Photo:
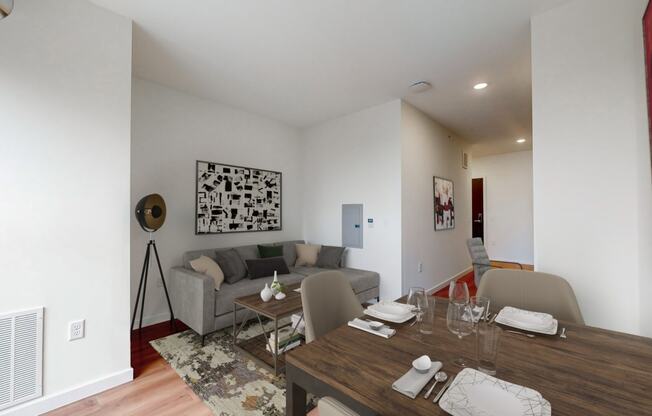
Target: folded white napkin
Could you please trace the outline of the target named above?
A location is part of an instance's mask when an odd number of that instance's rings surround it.
[[[442,367],[442,363],[438,361],[433,361],[430,370],[426,373],[420,373],[412,367],[409,371],[393,383],[392,388],[397,391],[413,399],[415,398],[424,387]]]
[[[356,318],[353,320],[348,322],[348,326],[379,336],[385,338],[389,338],[393,336],[396,332],[396,330],[392,329],[387,326],[384,326],[378,330],[374,330],[370,328],[369,324],[365,321],[358,318]]]

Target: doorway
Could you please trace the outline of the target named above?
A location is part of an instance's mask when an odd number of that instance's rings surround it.
[[[478,237],[485,241],[484,230],[484,178],[472,178],[472,237],[474,238]]]

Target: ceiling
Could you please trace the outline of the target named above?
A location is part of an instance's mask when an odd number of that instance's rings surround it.
[[[187,2],[164,0],[91,0],[97,4],[134,20],[134,75],[300,127],[304,127],[397,98],[403,98],[470,142],[478,144],[479,154],[495,153],[492,144],[500,142],[517,150],[531,148],[530,16],[568,0],[250,0],[198,0]],[[416,80],[426,80],[434,86],[431,90],[411,96],[407,87]],[[471,87],[480,80],[490,83],[486,90],[476,91]],[[516,137],[527,138],[526,144],[514,146]]]

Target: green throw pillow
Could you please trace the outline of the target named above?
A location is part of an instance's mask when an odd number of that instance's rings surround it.
[[[283,246],[279,245],[280,246],[258,245],[258,247],[259,253],[261,258],[280,257],[284,256],[283,255]]]

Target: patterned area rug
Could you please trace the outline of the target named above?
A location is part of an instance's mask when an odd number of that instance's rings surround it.
[[[204,347],[201,346],[201,339],[197,334],[190,330],[152,341],[151,344],[191,388],[207,405],[218,416],[243,415],[281,416],[285,414],[285,379],[283,375],[275,377],[273,372],[255,362],[242,352],[234,353],[232,345],[231,329],[226,329],[207,336]],[[261,332],[259,324],[252,322],[244,328],[237,338],[248,338]]]

